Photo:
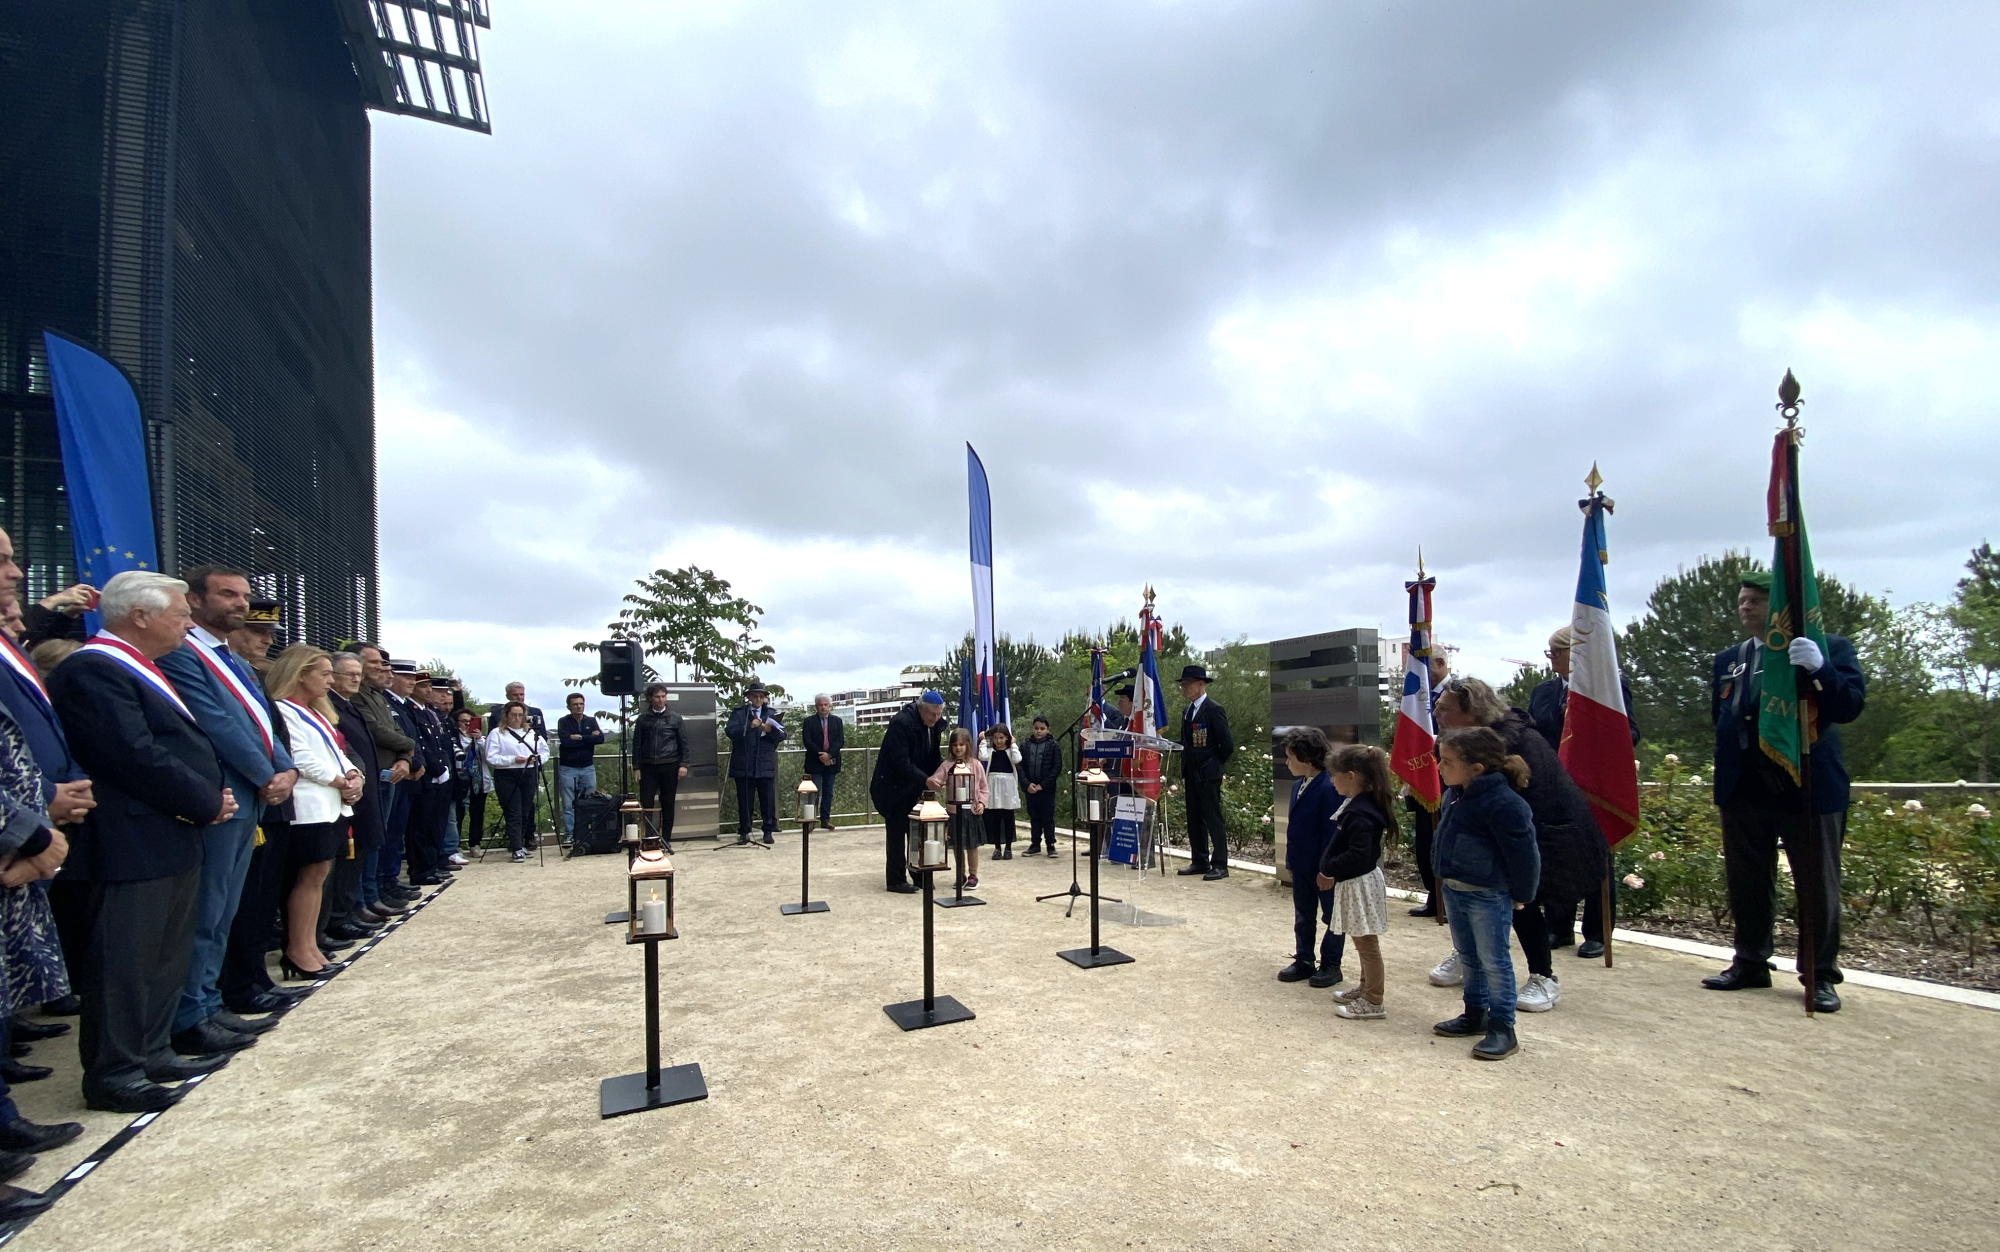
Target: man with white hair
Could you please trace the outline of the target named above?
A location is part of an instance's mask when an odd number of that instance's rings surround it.
[[[830,697],[823,693],[814,697],[814,715],[807,719],[802,729],[802,740],[805,752],[805,771],[818,789],[818,819],[821,826],[830,828],[835,784],[842,764],[841,754],[844,744],[844,724],[842,719],[832,714]]]
[[[79,1036],[83,1094],[89,1108],[127,1113],[156,1112],[171,1105],[178,1094],[160,1084],[211,1072],[228,1062],[224,1054],[178,1058],[170,1046],[171,1029],[191,957],[206,829],[236,816],[238,800],[223,783],[221,763],[189,707],[155,662],[182,644],[191,619],[184,582],[154,572],[126,571],[107,582],[99,605],[103,629],[50,674],[49,692],[77,762],[93,780],[97,804],[78,829],[51,895],[69,969],[82,1003]]]
[[[526,716],[526,725],[545,742],[550,738],[542,709],[526,703],[524,684],[518,680],[506,684],[504,688],[505,697],[503,702],[494,705],[488,712],[487,727],[489,732],[497,728],[507,702],[517,702],[523,705]]]

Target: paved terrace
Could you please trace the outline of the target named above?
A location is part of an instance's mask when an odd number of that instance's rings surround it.
[[[1624,945],[1615,971],[1559,954],[1566,998],[1554,1014],[1523,1017],[1521,1054],[1489,1065],[1427,1031],[1456,1001],[1422,977],[1444,949],[1438,928],[1395,912],[1386,1023],[1336,1020],[1328,994],[1273,980],[1289,949],[1289,902],[1267,878],[1240,873],[1225,883],[1109,875],[1107,889],[1186,925],[1105,930],[1136,964],[1082,972],[1054,955],[1086,940],[1086,920],[1031,898],[1067,884],[1068,858],[990,865],[981,908],[937,913],[941,988],[977,1010],[977,1021],[903,1035],[880,1008],[920,992],[918,899],[881,892],[879,830],[816,839],[816,890],[831,914],[781,919],[776,907],[797,889],[796,835],[772,853],[695,846],[677,857],[680,940],[662,948],[666,1062],[700,1061],[712,1098],[606,1122],[597,1118],[597,1080],[642,1067],[640,954],[600,917],[623,902],[622,857],[475,864],[408,924],[81,1182],[14,1245],[32,1250],[221,1249],[980,1248],[1992,1248],[2000,1227],[1999,1014],[1857,986],[1836,1018],[1806,1019],[1795,987],[1722,997],[1695,987],[1709,961]],[[44,1187],[129,1119],[81,1112],[71,1048],[42,1044],[35,1060],[64,1062],[58,1077],[19,1091],[31,1118],[84,1117],[91,1133],[23,1181]]]

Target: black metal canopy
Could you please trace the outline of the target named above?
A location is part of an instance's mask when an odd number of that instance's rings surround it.
[[[336,0],[346,40],[352,52],[368,107],[491,134],[475,29],[491,27],[488,0]]]

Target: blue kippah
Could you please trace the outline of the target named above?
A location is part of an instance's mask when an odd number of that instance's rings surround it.
[[[928,690],[922,693],[920,700],[923,703],[942,707],[945,703],[942,695],[934,690]]]

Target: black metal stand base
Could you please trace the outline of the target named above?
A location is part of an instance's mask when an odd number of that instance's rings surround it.
[[[885,1012],[904,1032],[975,1019],[975,1013],[950,995],[935,996],[932,1009],[926,1010],[922,999],[884,1006]]]
[[[662,1068],[658,1087],[649,1088],[645,1071],[601,1080],[600,1087],[600,1114],[602,1119],[706,1099],[709,1094],[699,1065],[692,1063]]]
[[[797,915],[829,912],[830,908],[825,901],[808,901],[806,902],[792,902],[781,904],[780,911],[782,915],[791,916]]]
[[[955,908],[960,907],[983,906],[988,902],[975,896],[963,895],[941,896],[935,900],[936,906],[942,908]]]
[[[719,834],[716,838],[718,842],[718,846],[710,851],[718,851],[736,848],[753,848],[765,851],[771,851],[774,845],[762,842],[761,838],[753,837],[746,841],[738,840],[731,840],[725,841]]]
[[[628,911],[620,910],[605,914],[604,925],[624,924],[629,921]]]
[[[1058,955],[1063,959],[1081,968],[1089,969],[1099,967],[1133,963],[1134,958],[1117,950],[1101,946],[1094,952],[1089,948],[1059,951]]]

